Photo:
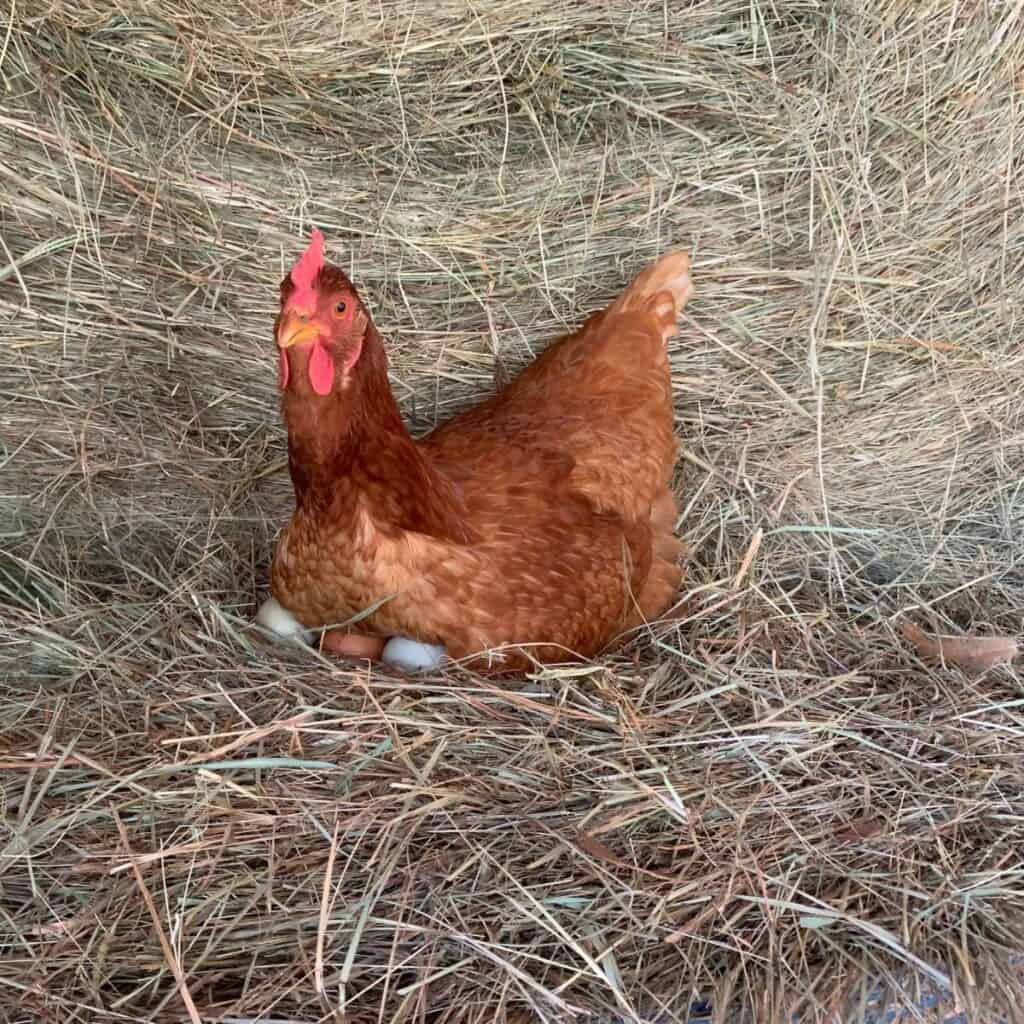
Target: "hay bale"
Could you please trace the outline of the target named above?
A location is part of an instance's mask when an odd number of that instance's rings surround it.
[[[946,635],[1020,635],[1024,590],[1024,364],[1019,336],[1024,227],[1018,181],[1024,48],[1018,4],[705,3],[293,5],[257,15],[255,4],[52,2],[8,9],[2,53],[0,306],[4,316],[0,586],[3,809],[0,866],[0,1003],[38,1020],[677,1021],[704,999],[720,1021],[857,1020],[882,1003],[985,1015],[1016,1000],[1013,954],[1022,948],[1023,726],[1019,670],[1003,664],[979,675],[924,660],[900,634],[903,624]],[[270,335],[277,281],[315,222],[366,294],[390,343],[395,390],[418,431],[484,393],[555,333],[611,298],[641,263],[673,245],[692,246],[698,292],[671,357],[684,452],[679,487],[691,558],[685,622],[651,629],[618,658],[497,686],[457,672],[418,683],[262,647],[244,629],[264,591],[273,537],[289,510]]]

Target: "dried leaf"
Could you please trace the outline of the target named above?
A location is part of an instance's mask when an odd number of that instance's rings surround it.
[[[838,831],[835,835],[836,840],[843,842],[850,842],[874,837],[884,831],[885,823],[882,819],[863,818],[849,823],[846,827]]]
[[[901,626],[902,635],[912,644],[923,659],[940,661],[957,665],[970,672],[983,672],[997,665],[1011,662],[1019,654],[1019,646],[1016,638],[1003,636],[946,637],[930,636],[911,623],[907,622]]]
[[[579,832],[576,837],[579,847],[590,855],[598,859],[618,865],[622,863],[621,859],[608,847],[593,836],[583,832]]]

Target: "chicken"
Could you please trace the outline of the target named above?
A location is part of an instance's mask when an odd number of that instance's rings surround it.
[[[409,435],[389,385],[384,344],[355,287],[339,268],[323,262],[323,235],[314,230],[312,243],[282,283],[275,332],[279,353],[281,401],[296,508],[276,547],[271,574],[271,595],[257,619],[277,633],[313,631],[358,620],[352,651],[365,654],[367,637],[387,642],[384,659],[410,668],[433,667],[446,655],[485,671],[519,671],[533,664],[590,658],[639,625],[661,617],[675,601],[682,575],[671,478],[677,453],[667,347],[691,288],[688,254],[673,251],[643,271],[613,303],[552,345],[499,393],[416,440]],[[345,652],[346,636],[334,633],[329,647]]]

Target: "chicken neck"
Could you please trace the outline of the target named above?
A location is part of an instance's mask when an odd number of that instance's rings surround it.
[[[324,398],[308,390],[288,389],[281,407],[288,431],[289,467],[298,510],[319,517],[329,516],[340,527],[353,525],[361,507],[366,510],[377,527],[389,532],[411,530],[462,543],[470,539],[464,509],[452,482],[430,462],[408,432],[388,382],[386,357],[376,332],[366,338],[363,353],[350,378]],[[297,372],[292,378],[302,380],[305,375]]]

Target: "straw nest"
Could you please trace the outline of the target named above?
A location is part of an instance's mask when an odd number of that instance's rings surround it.
[[[888,1006],[968,1010],[974,1023],[1016,1005],[1016,954],[1024,940],[1024,711],[1014,647],[1024,605],[1024,427],[1021,4],[988,2],[556,2],[256,3],[9,3],[0,21],[2,226],[0,702],[0,1018],[56,1021],[647,1021],[859,1021]],[[273,537],[290,510],[270,332],[278,281],[315,223],[364,291],[390,344],[395,391],[418,432],[489,390],[555,333],[610,299],[645,262],[673,245],[692,248],[698,290],[671,354],[681,439],[681,527],[690,547],[684,623],[653,627],[613,658],[496,685],[458,671],[418,681],[266,646],[247,624],[265,591]]]

